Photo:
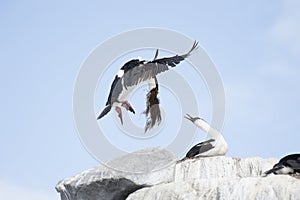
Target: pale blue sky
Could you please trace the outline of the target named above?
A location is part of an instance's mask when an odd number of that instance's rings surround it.
[[[57,199],[54,188],[58,181],[98,164],[85,150],[81,144],[76,132],[73,120],[72,101],[73,86],[81,64],[93,49],[107,38],[130,29],[142,27],[157,27],[173,29],[199,41],[216,65],[222,77],[226,91],[226,117],[223,133],[229,144],[228,156],[239,157],[248,157],[255,156],[279,158],[288,153],[299,152],[300,135],[298,131],[300,105],[299,85],[300,79],[300,16],[299,11],[300,5],[298,1],[263,1],[256,0],[252,1],[187,1],[179,3],[172,1],[151,1],[147,2],[133,1],[108,1],[104,2],[96,1],[1,1],[0,12],[0,43],[1,71],[0,75],[1,99],[0,153],[2,160],[0,167],[0,191],[1,199]]]

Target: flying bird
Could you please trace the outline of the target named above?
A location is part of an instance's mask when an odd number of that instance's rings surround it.
[[[204,120],[198,117],[192,117],[188,114],[186,114],[185,118],[189,120],[195,125],[202,130],[208,134],[208,140],[205,141],[197,144],[190,149],[183,160],[188,158],[201,157],[218,156],[222,156],[226,154],[228,149],[228,146],[225,140],[221,134],[217,130],[213,128]]]
[[[291,174],[300,173],[300,154],[291,154],[282,158],[278,163],[273,166],[273,168],[265,172],[264,172],[263,176],[266,176],[272,173],[277,174]]]
[[[122,111],[119,105],[123,107],[128,111],[135,113],[134,109],[132,107],[128,101],[124,99],[137,85],[143,82],[148,81],[153,78],[157,75],[174,67],[186,58],[191,55],[192,52],[197,49],[199,43],[195,41],[192,47],[186,54],[156,59],[158,53],[158,49],[156,52],[155,60],[149,61],[139,59],[135,59],[131,60],[124,64],[118,72],[113,81],[110,90],[106,104],[106,106],[100,114],[97,119],[100,119],[104,116],[114,107],[122,124],[123,124]]]

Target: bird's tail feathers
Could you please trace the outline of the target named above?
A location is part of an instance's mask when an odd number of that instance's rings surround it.
[[[110,104],[106,106],[98,117],[97,120],[101,119],[103,116],[104,116],[111,110],[112,106],[111,104]]]

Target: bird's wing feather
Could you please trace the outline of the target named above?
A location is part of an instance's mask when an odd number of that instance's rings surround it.
[[[291,160],[300,159],[300,154],[291,154],[289,155],[288,155],[280,159],[279,163],[283,163],[289,160]]]
[[[104,116],[110,111],[112,106],[111,105],[107,105],[100,114],[97,118],[97,120],[102,118]]]
[[[170,66],[171,67],[174,67],[191,54],[197,47],[198,43],[195,41],[192,47],[187,54],[179,55],[164,58],[156,59],[152,61],[142,64],[127,71],[122,78],[124,79],[124,86],[127,87],[133,86],[150,79],[158,74],[168,70]]]
[[[286,162],[291,168],[296,169],[300,169],[300,160],[287,160]]]
[[[211,139],[206,141],[205,141],[197,144],[190,149],[186,155],[186,157],[190,158],[200,154],[208,151],[213,148],[215,147],[210,143],[216,140],[212,139]]]
[[[291,167],[294,169],[300,169],[300,154],[291,154],[289,155],[288,155],[280,159],[279,163],[282,163]]]
[[[116,101],[117,99],[118,101],[118,98],[123,89],[122,84],[122,79],[116,76],[115,77],[115,78],[112,84],[111,83],[111,88],[109,94],[106,104],[106,105],[110,105],[111,103]]]
[[[196,146],[199,145],[201,145],[213,142],[216,140],[214,139],[210,139],[205,141],[204,141],[197,144]]]

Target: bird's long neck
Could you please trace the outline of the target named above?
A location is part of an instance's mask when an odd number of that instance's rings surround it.
[[[211,138],[218,139],[222,139],[223,141],[223,137],[219,131],[211,127],[209,131],[206,133],[208,133],[208,137]]]
[[[210,126],[207,122],[203,121],[202,121],[197,124],[196,125],[201,129],[208,134],[209,140],[210,138],[214,138],[216,139],[220,137],[222,137],[222,136],[219,131]]]

